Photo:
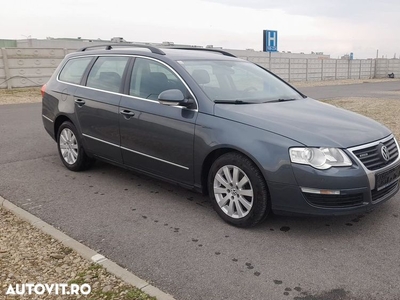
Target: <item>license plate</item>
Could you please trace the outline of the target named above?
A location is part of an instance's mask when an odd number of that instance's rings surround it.
[[[400,165],[397,166],[382,173],[378,174],[376,174],[376,188],[378,191],[388,186],[400,178]]]

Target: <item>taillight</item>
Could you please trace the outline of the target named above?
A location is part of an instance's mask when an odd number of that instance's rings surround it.
[[[41,94],[43,99],[45,94],[46,88],[46,84],[44,84],[41,89]]]

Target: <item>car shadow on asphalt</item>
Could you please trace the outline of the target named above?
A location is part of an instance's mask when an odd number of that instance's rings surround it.
[[[291,234],[296,232],[303,235],[309,235],[315,238],[319,234],[324,235],[328,234],[333,235],[338,234],[357,233],[361,228],[366,227],[373,226],[386,218],[398,218],[399,214],[393,213],[393,206],[390,201],[376,209],[369,212],[339,216],[325,216],[321,217],[315,216],[281,215],[271,213],[264,222],[252,228],[238,228],[238,230],[250,231],[254,233],[277,232]],[[118,173],[119,181],[123,183],[123,179],[130,182],[133,180],[137,183],[135,188],[144,189],[150,189],[155,196],[165,193],[172,194],[174,203],[176,206],[180,205],[179,209],[183,210],[186,208],[200,207],[207,216],[203,222],[208,222],[210,218],[214,218],[229,228],[236,228],[222,221],[213,210],[212,206],[208,197],[176,185],[168,183],[134,171],[123,169],[101,162],[97,162],[89,172],[99,173],[103,175]]]

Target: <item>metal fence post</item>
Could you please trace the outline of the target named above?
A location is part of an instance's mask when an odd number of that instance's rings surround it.
[[[269,71],[271,71],[272,65],[272,56],[270,51],[269,53]]]
[[[3,48],[1,49],[2,53],[4,66],[6,80],[8,89],[12,89],[11,76],[9,68],[8,61],[7,52],[5,48]]]

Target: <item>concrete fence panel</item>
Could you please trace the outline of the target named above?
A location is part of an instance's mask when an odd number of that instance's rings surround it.
[[[389,60],[383,59],[377,59],[376,64],[376,72],[375,76],[378,78],[380,78],[387,77],[387,76],[389,72]]]
[[[349,66],[349,79],[359,79],[360,64],[359,60],[351,60]]]
[[[376,62],[376,68],[375,77],[378,78],[383,78],[388,76],[388,74],[394,73],[395,77],[400,77],[400,60],[398,59],[377,59]]]
[[[336,65],[336,79],[339,80],[348,79],[349,73],[349,62],[346,60],[337,60]]]
[[[322,60],[318,59],[308,59],[307,74],[307,81],[317,81],[322,80],[322,69],[323,65]]]
[[[7,54],[8,58],[37,58],[41,57],[52,58],[58,58],[62,59],[67,53],[64,49],[40,49],[24,48],[18,49],[20,48],[8,48],[7,50]]]
[[[11,77],[19,77],[17,76],[33,78],[34,77],[51,77],[55,70],[55,68],[27,68],[23,69],[10,69],[10,73]]]
[[[0,49],[0,89],[3,88],[7,88],[6,78],[4,64],[2,52]]]
[[[31,77],[33,78],[25,77],[18,77],[10,79],[9,82],[10,82],[12,87],[22,88],[23,87],[36,87],[44,85],[48,80],[49,80],[50,76],[45,76],[41,77]]]
[[[306,71],[307,65],[307,60],[305,59],[290,59],[290,74],[289,72],[290,77],[289,81],[306,81],[307,79],[307,75]]]
[[[61,59],[36,58],[13,59],[12,59],[8,58],[8,67],[11,69],[18,69],[37,68],[56,68],[61,61]]]
[[[395,60],[393,59],[388,61],[388,75],[389,73],[393,73],[396,75],[394,76],[400,77],[400,60]]]
[[[40,86],[46,83],[66,54],[75,51],[70,49],[64,49],[54,48],[50,49],[42,48],[1,48],[0,65],[0,84],[0,88],[27,87]]]
[[[322,68],[321,66],[322,77],[321,75],[322,80],[335,80],[336,78],[336,60],[330,59],[325,59],[323,60],[322,61]]]
[[[249,51],[248,56],[239,56],[240,58],[248,60],[270,70],[285,80],[290,81],[311,81],[353,79],[386,78],[389,73],[394,73],[396,77],[400,77],[400,59],[341,60],[343,59],[315,58],[304,58],[296,57],[292,58],[282,57],[276,57],[270,58],[269,53]],[[0,51],[0,88],[6,88],[40,86],[45,83],[51,76],[59,64],[66,55],[76,51],[72,49],[48,48],[2,48]]]

